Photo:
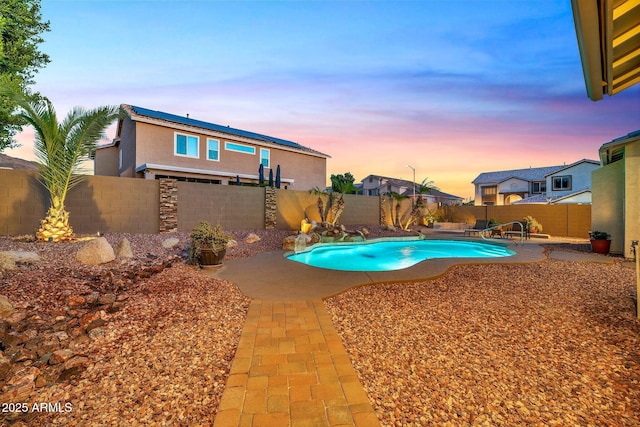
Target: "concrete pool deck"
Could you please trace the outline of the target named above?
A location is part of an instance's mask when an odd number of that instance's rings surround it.
[[[285,257],[286,251],[277,251],[260,253],[253,257],[226,261],[219,269],[206,273],[214,277],[224,279],[236,284],[245,295],[251,298],[284,301],[293,301],[331,297],[356,286],[378,283],[421,280],[443,275],[450,267],[459,264],[496,263],[525,263],[541,261],[546,258],[539,243],[549,243],[526,241],[523,246],[516,246],[512,240],[507,247],[517,252],[514,256],[500,258],[467,258],[426,260],[406,269],[381,272],[356,272],[321,269],[290,260]],[[445,235],[438,238],[464,240],[450,235]],[[465,238],[470,241],[480,241],[480,239]]]
[[[499,263],[505,264],[539,262],[547,258],[541,245],[552,241],[530,241],[514,248],[513,241],[508,247],[516,250],[516,255],[504,258],[482,258],[427,260],[407,269],[385,272],[350,272],[320,269],[286,259],[283,251],[260,253],[254,257],[227,261],[218,270],[205,270],[205,274],[235,283],[243,293],[252,299],[226,385],[214,423],[214,427],[309,426],[353,426],[374,427],[380,425],[375,412],[340,339],[322,299],[342,292],[356,286],[386,282],[414,281],[439,276],[456,264]],[[567,261],[614,262],[609,257],[587,253],[552,251],[551,258]],[[439,238],[453,238],[450,234]]]

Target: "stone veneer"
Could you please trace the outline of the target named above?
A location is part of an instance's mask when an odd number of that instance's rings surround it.
[[[272,229],[276,227],[277,199],[276,194],[276,190],[271,187],[265,187],[265,224],[265,229]]]
[[[166,179],[164,178],[159,180],[160,201],[159,214],[160,217],[159,232],[176,232],[178,229],[178,193],[177,180],[173,179]]]

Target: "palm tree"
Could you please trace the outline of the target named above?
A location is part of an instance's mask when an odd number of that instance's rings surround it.
[[[118,107],[110,106],[99,107],[91,110],[76,107],[69,112],[62,122],[58,123],[56,113],[51,101],[45,98],[38,100],[30,100],[19,94],[13,95],[22,111],[16,114],[35,129],[34,151],[38,160],[43,184],[49,193],[51,205],[36,235],[37,239],[56,242],[73,239],[73,231],[69,223],[69,214],[65,209],[65,201],[68,191],[84,179],[87,175],[77,174],[82,170],[80,165],[95,147],[98,140],[104,138],[104,131],[118,116]]]

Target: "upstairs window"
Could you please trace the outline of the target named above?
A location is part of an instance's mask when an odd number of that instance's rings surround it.
[[[553,177],[552,181],[553,183],[553,190],[571,190],[571,176],[559,176],[557,177]]]
[[[541,193],[546,193],[546,181],[537,181],[532,183],[532,193],[540,194]]]
[[[207,159],[210,160],[214,161],[218,161],[220,160],[219,156],[219,152],[220,144],[218,140],[212,139],[207,139]]]
[[[497,193],[497,187],[495,186],[485,186],[483,187],[482,188],[482,195],[488,196],[489,195],[496,195]]]
[[[268,149],[261,148],[260,151],[260,161],[262,165],[266,168],[270,168],[270,150]]]
[[[175,150],[174,154],[178,156],[182,156],[195,158],[199,158],[199,139],[197,136],[175,133]]]
[[[230,142],[226,141],[228,142],[225,142],[225,150],[230,151],[238,152],[248,154],[255,155],[256,151],[255,147],[237,143]]]

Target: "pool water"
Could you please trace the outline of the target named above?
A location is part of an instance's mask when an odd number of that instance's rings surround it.
[[[359,244],[319,245],[310,250],[287,256],[290,260],[321,268],[346,271],[385,271],[398,270],[410,267],[424,260],[443,258],[495,258],[513,256],[515,252],[501,245],[478,242],[446,240],[423,240],[405,241],[388,241]]]

